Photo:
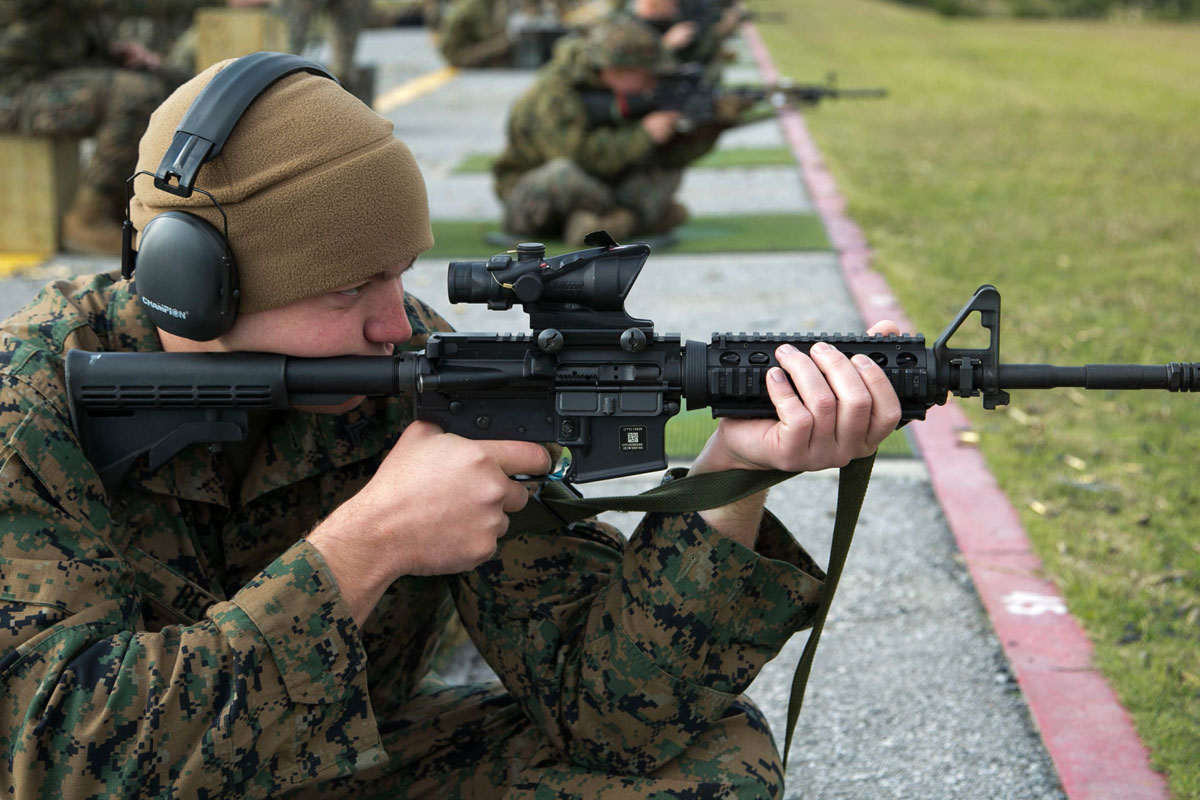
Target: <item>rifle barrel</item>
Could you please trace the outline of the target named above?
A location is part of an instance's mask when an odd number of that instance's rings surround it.
[[[1152,389],[1186,392],[1200,391],[1200,362],[1190,363],[1173,362],[1165,365],[1110,364],[1095,364],[1071,367],[1036,364],[999,365],[998,376],[1000,389],[1044,389],[1060,387],[1078,387],[1088,389],[1113,389],[1117,390]]]
[[[840,89],[835,89],[838,97],[887,97],[887,90],[882,88]]]

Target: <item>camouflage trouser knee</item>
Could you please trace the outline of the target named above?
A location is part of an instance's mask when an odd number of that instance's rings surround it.
[[[166,86],[160,79],[149,73],[120,69],[98,68],[79,68],[60,72],[27,85],[18,93],[15,104],[16,128],[26,134],[95,137],[96,145],[93,157],[81,176],[81,182],[123,203],[125,183],[136,167],[139,142],[147,127],[150,115],[166,96]]]
[[[505,230],[511,233],[530,236],[559,235],[571,211],[584,210],[602,214],[617,206],[625,207],[634,212],[639,230],[651,227],[665,215],[681,182],[682,170],[647,165],[628,171],[613,185],[590,174],[575,162],[560,156],[521,176],[503,201]]]
[[[680,756],[647,775],[609,774],[565,762],[499,684],[448,687],[430,682],[407,704],[400,718],[381,722],[380,732],[391,761],[386,766],[323,783],[286,795],[291,798],[370,800],[374,798],[504,798],[508,800],[568,800],[680,800],[684,798],[772,798],[782,795],[782,767],[775,745],[761,712],[746,698],[736,699],[723,718],[698,735]]]
[[[671,205],[672,200],[680,185],[683,173],[681,169],[671,169],[647,165],[630,171],[624,175],[616,187],[615,194],[617,204],[628,208],[634,211],[637,221],[636,231],[640,232],[654,228],[667,213]]]
[[[616,195],[609,185],[588,173],[571,159],[560,156],[522,175],[503,199],[505,231],[522,236],[559,236],[571,211],[580,210],[604,213],[612,209],[616,202]]]

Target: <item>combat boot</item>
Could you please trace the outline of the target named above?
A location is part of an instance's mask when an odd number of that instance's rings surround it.
[[[628,238],[633,234],[636,221],[634,213],[629,209],[622,207],[617,207],[603,215],[584,210],[577,210],[571,213],[564,229],[563,240],[568,247],[584,247],[584,236],[594,231],[605,230],[618,242]]]
[[[63,248],[68,251],[92,255],[120,255],[122,247],[121,225],[113,213],[112,204],[107,197],[92,187],[81,186],[70,209],[64,215],[62,221],[62,234]]]

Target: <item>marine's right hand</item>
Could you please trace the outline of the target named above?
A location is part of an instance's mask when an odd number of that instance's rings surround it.
[[[653,142],[658,145],[662,145],[671,139],[675,134],[677,125],[682,116],[679,111],[671,110],[661,110],[648,113],[641,120],[642,125]]]
[[[509,477],[517,474],[543,475],[551,468],[549,452],[539,444],[510,441],[477,441],[446,433],[433,424],[418,421],[410,424],[369,482],[309,534],[308,539],[327,561],[358,622],[362,623],[389,584],[402,575],[439,575],[469,571],[492,556],[508,527],[508,513],[522,509],[530,497],[525,486]]]

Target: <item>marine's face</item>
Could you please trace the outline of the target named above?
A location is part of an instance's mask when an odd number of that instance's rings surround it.
[[[208,352],[230,351],[279,353],[292,356],[319,357],[350,355],[391,355],[396,344],[407,341],[413,333],[405,310],[402,275],[413,263],[409,263],[366,280],[339,287],[334,291],[297,301],[275,309],[240,315],[228,333],[210,342],[195,342],[160,331],[164,349],[169,351]],[[363,401],[359,396],[339,406],[317,407],[302,409],[330,413],[344,413]]]
[[[217,341],[220,350],[270,352],[309,357],[348,355],[391,355],[395,344],[406,340],[413,334],[405,311],[402,274],[411,266],[411,262],[366,280],[343,286],[331,292],[304,299],[279,308],[239,316],[233,328]]]

